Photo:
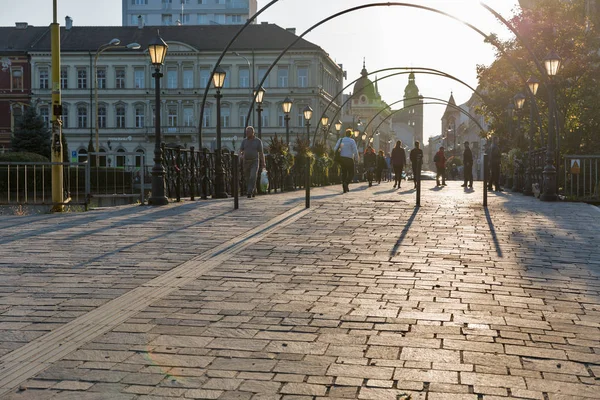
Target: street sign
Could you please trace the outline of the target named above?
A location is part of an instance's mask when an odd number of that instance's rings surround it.
[[[579,174],[580,172],[580,160],[578,159],[572,159],[571,162],[571,173],[574,174]]]
[[[73,150],[71,152],[71,162],[77,162],[77,151]]]

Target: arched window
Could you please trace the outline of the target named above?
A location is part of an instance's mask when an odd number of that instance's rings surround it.
[[[117,154],[116,159],[116,167],[120,167],[121,168],[125,167],[126,161],[126,156],[124,155]],[[121,148],[119,148],[118,150],[117,148],[117,153],[125,153],[125,150]]]
[[[87,126],[87,107],[83,106],[79,106],[78,109],[78,128],[86,128]]]
[[[144,154],[145,154],[143,149],[137,149],[136,152],[137,153],[135,157],[135,165],[138,169],[139,168],[143,167],[143,158]]]
[[[106,150],[102,148],[100,148],[98,152],[103,154],[100,154],[99,157],[99,166],[102,167],[106,167],[107,165],[107,156],[103,153],[106,153]]]
[[[144,125],[145,121],[145,111],[143,106],[138,104],[135,108],[135,127],[138,128],[142,128],[146,125]]]
[[[85,149],[80,149],[78,152],[77,161],[81,163],[87,161],[88,157],[87,150]]]

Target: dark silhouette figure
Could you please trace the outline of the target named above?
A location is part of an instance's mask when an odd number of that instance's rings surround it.
[[[465,140],[464,145],[463,159],[464,173],[464,182],[462,187],[466,187],[473,188],[473,157],[472,152],[469,146],[469,142]]]

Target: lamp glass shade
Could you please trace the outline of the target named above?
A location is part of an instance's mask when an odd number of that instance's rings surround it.
[[[291,110],[293,103],[290,99],[286,97],[282,104],[283,113],[288,114],[292,111]]]
[[[560,68],[562,59],[553,50],[544,60],[546,71],[549,76],[555,76]]]
[[[327,116],[323,116],[321,119],[321,124],[323,127],[327,127],[328,126],[328,122],[329,120]]]
[[[158,68],[164,64],[164,60],[167,52],[168,46],[160,36],[158,33],[156,37],[148,46],[148,49],[151,60],[151,62],[154,66]]]
[[[261,104],[263,101],[265,90],[262,86],[261,86],[254,90],[254,94],[256,103]]]
[[[113,38],[108,44],[112,46],[118,46],[120,43],[120,39],[116,38]]]
[[[303,113],[305,120],[309,121],[312,117],[313,111],[311,107],[310,106],[306,106],[303,111]]]
[[[359,136],[360,132],[359,130],[354,130],[354,136],[357,138]]]
[[[213,83],[216,89],[221,89],[224,85],[224,84],[226,77],[226,71],[219,66],[214,72],[213,77]]]
[[[369,143],[373,143],[374,139],[372,136],[369,140]]]
[[[525,97],[522,93],[518,93],[513,98],[515,106],[517,110],[521,110],[523,108],[525,101],[526,98]]]
[[[342,126],[342,122],[338,120],[338,121],[339,122],[335,123],[335,128],[337,132],[341,131]]]
[[[364,134],[362,136],[362,140],[365,141],[367,136],[368,135]]]
[[[531,77],[527,80],[527,84],[529,89],[534,96],[535,96],[539,87],[540,83],[538,79],[534,77]]]
[[[137,50],[141,48],[141,45],[139,43],[133,42],[126,45],[127,50],[128,49]]]

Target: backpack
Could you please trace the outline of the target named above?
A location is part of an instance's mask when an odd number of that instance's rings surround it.
[[[435,162],[433,163],[438,163],[440,161],[439,158],[439,153],[436,153],[433,160]]]

